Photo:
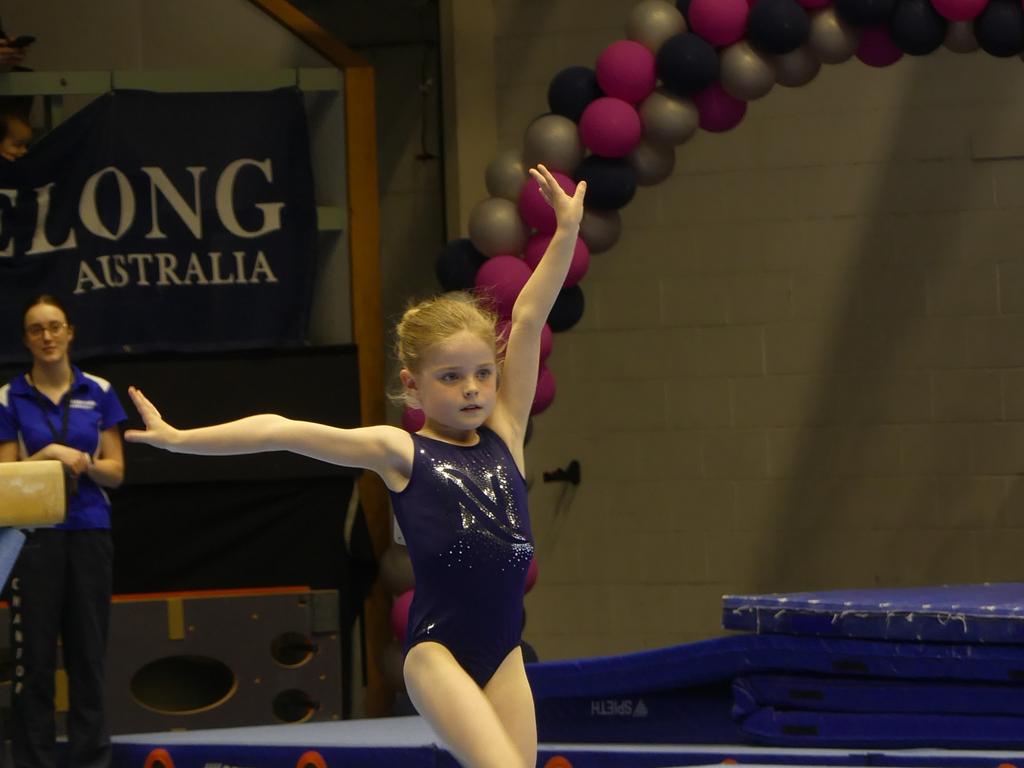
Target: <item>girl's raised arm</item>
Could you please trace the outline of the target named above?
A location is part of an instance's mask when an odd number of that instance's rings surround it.
[[[541,260],[516,300],[513,310],[498,399],[497,419],[504,419],[518,439],[524,435],[535,393],[538,375],[541,331],[568,273],[584,208],[586,182],[580,182],[570,197],[542,164],[529,172],[556,213],[557,228]]]
[[[366,469],[379,473],[389,487],[402,485],[401,478],[408,478],[412,451],[411,439],[405,431],[385,425],[352,429],[342,429],[312,422],[298,421],[272,414],[260,414],[225,423],[200,428],[179,430],[166,423],[155,406],[136,387],[129,387],[129,394],[145,425],[145,430],[127,430],[124,436],[127,441],[147,444],[173,452],[201,455],[233,455],[285,450],[337,465]]]

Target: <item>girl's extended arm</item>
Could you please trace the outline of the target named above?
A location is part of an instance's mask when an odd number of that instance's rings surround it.
[[[233,455],[285,450],[334,464],[372,470],[381,475],[390,487],[399,474],[409,475],[404,466],[411,461],[411,440],[403,430],[388,426],[342,429],[316,423],[292,420],[275,414],[254,415],[230,422],[201,428],[179,430],[166,423],[154,405],[137,388],[129,387],[129,394],[145,424],[146,430],[126,430],[126,441],[143,443],[174,452],[202,455]]]
[[[586,184],[581,181],[572,196],[566,194],[548,170],[542,164],[529,171],[556,214],[557,228],[541,260],[516,300],[513,310],[499,393],[499,419],[505,419],[509,429],[519,438],[523,437],[535,393],[539,366],[541,331],[568,273],[582,216]]]

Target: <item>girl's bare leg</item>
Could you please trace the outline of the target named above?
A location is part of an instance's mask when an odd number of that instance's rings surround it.
[[[533,768],[534,762],[525,762],[520,748],[510,735],[488,698],[444,646],[433,642],[423,642],[412,647],[406,656],[404,674],[407,691],[413,704],[461,764],[467,768]]]
[[[521,756],[524,765],[535,766],[537,758],[537,728],[533,697],[526,674],[521,649],[517,646],[505,659],[484,688],[484,692]]]

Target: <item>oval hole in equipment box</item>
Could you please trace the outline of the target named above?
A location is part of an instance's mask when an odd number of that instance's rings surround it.
[[[132,695],[139,704],[151,710],[165,714],[188,714],[208,711],[222,704],[232,696],[237,688],[237,682],[231,669],[221,661],[209,657],[193,655],[162,657],[148,663],[138,670],[132,678],[130,685]]]

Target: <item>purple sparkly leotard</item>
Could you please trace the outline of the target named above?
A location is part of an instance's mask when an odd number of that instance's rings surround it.
[[[434,641],[444,645],[481,688],[489,680],[502,661],[521,641],[525,577],[534,551],[528,516],[526,484],[503,440],[489,428],[480,427],[478,444],[464,447],[413,434],[414,454],[410,481],[403,491],[391,494],[395,514],[407,543],[415,577],[416,587],[409,614],[406,650],[423,641]]]

